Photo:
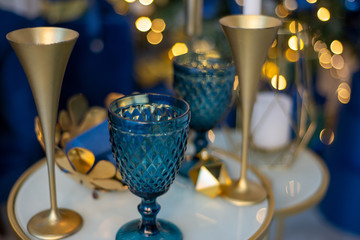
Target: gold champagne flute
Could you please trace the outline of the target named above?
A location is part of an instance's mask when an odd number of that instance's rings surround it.
[[[235,181],[229,186],[224,188],[222,193],[224,198],[238,205],[246,205],[255,204],[262,201],[267,197],[267,193],[265,189],[262,185],[247,179],[247,165],[250,125],[251,118],[262,67],[266,59],[268,51],[276,36],[278,29],[282,23],[279,19],[272,17],[257,15],[232,15],[224,17],[219,20],[221,26],[226,36],[231,48],[233,59],[235,63],[236,73],[238,75],[240,88],[239,92],[242,111],[242,145],[241,174],[240,179]]]
[[[59,209],[57,205],[55,178],[55,164],[54,160],[55,148],[55,130],[60,92],[64,74],[68,60],[79,34],[75,31],[68,29],[52,27],[38,27],[34,28],[27,28],[16,30],[7,34],[7,38],[19,59],[24,70],[31,88],[42,127],[44,138],[47,162],[50,193],[50,209],[42,211],[31,218],[27,225],[28,230],[33,236],[43,239],[59,239],[70,235],[78,231],[82,225],[82,217],[77,213],[68,209]]]

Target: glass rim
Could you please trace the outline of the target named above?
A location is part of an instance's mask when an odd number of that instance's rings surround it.
[[[255,14],[250,15],[236,14],[234,15],[228,15],[221,18],[219,20],[220,25],[230,28],[235,29],[253,30],[262,29],[266,29],[277,28],[281,26],[283,22],[280,18],[275,17],[266,15],[253,15]]]
[[[181,64],[179,61],[185,58],[192,57],[190,56],[197,55],[201,55],[203,54],[192,53],[194,52],[189,52],[184,54],[173,57],[172,62],[175,67],[188,71],[201,73],[205,71],[209,72],[219,70],[227,71],[231,71],[230,69],[234,67],[233,60],[231,56],[213,57],[208,58],[211,59],[212,59],[221,61],[225,63],[227,63],[222,66],[216,69],[200,69],[195,67],[184,65],[186,64]]]
[[[79,37],[79,33],[73,29],[61,27],[43,26],[39,26],[41,27],[34,27],[22,28],[14,30],[6,34],[6,37],[8,41],[16,44],[22,44],[37,46],[41,45],[42,46],[55,45],[61,43],[70,42]],[[23,38],[19,38],[21,34],[26,34],[31,35],[31,33],[35,36],[39,36],[46,31],[53,33],[57,33],[61,32],[63,37],[65,37],[63,39],[50,42],[40,42],[24,40]]]
[[[151,125],[159,124],[163,124],[167,122],[170,122],[181,119],[189,115],[190,113],[190,105],[184,100],[180,98],[170,95],[166,94],[154,93],[137,93],[133,94],[127,95],[121,97],[114,100],[109,104],[108,111],[113,117],[138,124]],[[111,106],[122,99],[135,97],[141,95],[149,95],[159,97],[164,97],[178,101],[184,103],[186,107],[185,111],[180,115],[176,117],[169,119],[165,120],[153,121],[147,121],[135,120],[127,118],[120,116],[113,111],[111,110]]]

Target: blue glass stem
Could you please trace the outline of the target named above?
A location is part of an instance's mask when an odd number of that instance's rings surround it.
[[[158,223],[157,222],[156,217],[160,209],[160,205],[156,202],[156,198],[150,199],[144,199],[143,197],[141,202],[138,206],[138,210],[142,217],[141,225],[140,226],[139,231],[145,236],[153,236],[159,233]]]
[[[194,140],[195,150],[197,155],[202,150],[207,147],[208,143],[207,136],[206,138],[207,131],[198,131],[197,133],[196,131],[196,136]]]

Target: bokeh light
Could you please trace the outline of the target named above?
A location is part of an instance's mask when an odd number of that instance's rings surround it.
[[[298,5],[296,0],[284,0],[284,2],[283,3],[285,8],[291,11],[293,11],[297,9]]]
[[[284,90],[286,88],[287,84],[285,77],[282,75],[276,75],[274,76],[273,76],[271,80],[271,84],[274,89],[280,90]]]
[[[338,69],[342,69],[344,67],[345,63],[345,62],[342,56],[340,55],[333,55],[331,58],[331,64],[333,68]]]
[[[292,21],[289,25],[289,31],[294,34],[298,32],[301,32],[303,29],[302,25],[299,23],[295,21]],[[297,30],[296,27],[296,22],[297,24]]]
[[[343,83],[339,84],[337,91],[338,96],[338,100],[343,104],[347,104],[350,100],[351,93],[351,89],[348,83],[345,82],[341,82]]]
[[[321,63],[327,64],[331,63],[331,54],[329,53],[324,53],[320,55],[319,60]]]
[[[142,32],[148,32],[146,31],[150,30],[152,23],[150,19],[151,18],[145,17],[140,17],[135,21],[135,25],[138,30]]]
[[[290,37],[288,41],[288,45],[290,48],[291,49],[296,51],[297,49],[298,51],[298,45],[300,45],[300,49],[301,51],[304,47],[304,43],[302,39],[298,40],[298,37],[294,35]]]
[[[141,4],[146,6],[152,4],[153,2],[153,0],[139,0],[139,1]]]
[[[313,4],[317,2],[317,0],[306,0],[308,3]]]
[[[322,143],[326,145],[331,145],[333,143],[334,139],[334,133],[331,129],[325,128],[320,132],[320,136],[319,136]]]
[[[323,41],[319,40],[317,40],[314,45],[314,49],[317,53],[318,52],[322,49],[327,48],[326,42],[325,44]]]
[[[322,7],[317,11],[317,15],[319,19],[319,20],[324,21],[328,21],[330,18],[330,13],[328,9],[324,7]]]
[[[262,74],[268,78],[269,79],[271,79],[273,76],[278,74],[279,72],[279,68],[274,62],[266,61],[264,65],[263,66],[262,70]]]
[[[319,62],[320,66],[325,69],[331,69],[332,68],[331,63],[329,63]]]
[[[295,51],[289,48],[289,50],[288,48],[285,52],[285,55],[286,59],[290,62],[297,62],[299,59],[299,52],[297,51]]]
[[[280,4],[276,6],[275,11],[276,15],[281,18],[283,18],[287,17],[290,13],[282,4]]]
[[[152,25],[151,28],[153,32],[161,33],[162,32],[165,30],[166,25],[163,19],[157,18],[152,21]]]
[[[335,54],[342,54],[343,50],[343,46],[341,42],[337,40],[334,40],[330,45],[330,50]]]
[[[319,60],[320,65],[324,68],[326,69],[330,69],[332,67],[331,64],[331,56],[332,58],[330,51],[328,49],[324,48],[320,50],[318,54]]]
[[[158,32],[150,31],[147,35],[147,39],[150,44],[155,45],[159,44],[162,41],[163,37],[162,33]]]
[[[169,55],[168,53],[170,59],[174,58],[172,57],[178,56],[184,54],[188,52],[188,48],[186,44],[184,43],[175,43],[171,49],[170,48]]]

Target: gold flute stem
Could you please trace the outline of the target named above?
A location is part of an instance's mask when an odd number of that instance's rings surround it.
[[[55,148],[54,144],[55,138],[55,123],[53,124],[49,124],[52,125],[47,127],[51,129],[43,129],[44,138],[46,155],[47,160],[48,174],[49,183],[50,199],[50,215],[49,217],[51,221],[57,221],[59,218],[59,214],[58,209],[56,192],[55,177],[55,169],[54,154]]]
[[[185,30],[187,35],[191,37],[197,36],[201,35],[202,31],[202,16],[203,4],[203,0],[185,0],[185,22],[186,20],[185,26]]]
[[[246,123],[248,121],[243,121],[243,134],[242,149],[241,168],[241,173],[238,187],[244,191],[246,191],[247,187],[247,168],[248,150],[248,143],[249,131],[248,127]]]
[[[246,192],[248,188],[247,179],[247,169],[248,155],[248,151],[250,132],[250,124],[253,105],[253,101],[249,99],[247,100],[250,100],[245,103],[243,100],[243,120],[242,124],[243,128],[242,129],[243,133],[242,146],[241,171],[241,174],[238,186],[240,190]],[[249,98],[253,99],[254,99],[254,95]]]

